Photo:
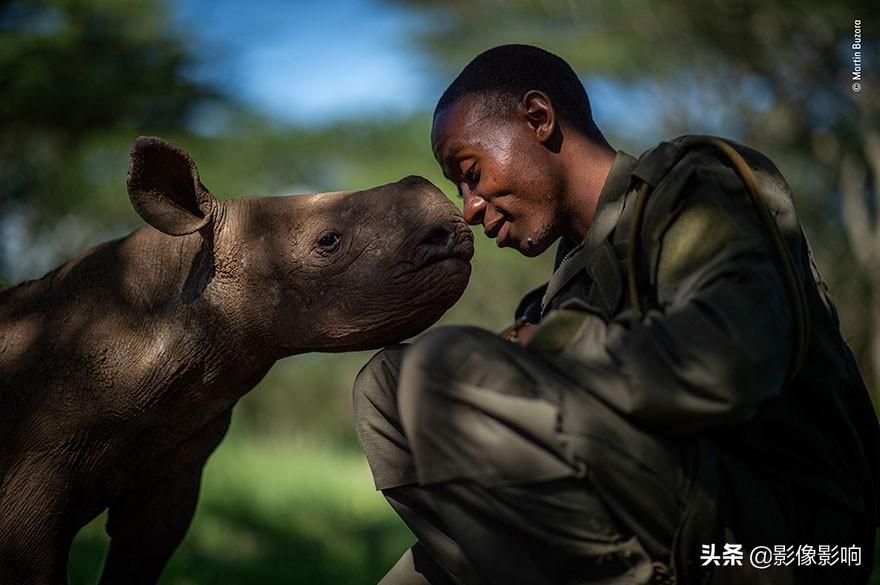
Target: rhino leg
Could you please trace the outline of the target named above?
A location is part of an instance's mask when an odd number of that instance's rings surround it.
[[[168,559],[182,540],[190,524],[196,508],[203,467],[208,457],[220,442],[229,426],[231,409],[186,441],[159,469],[150,469],[151,473],[131,485],[130,489],[109,505],[107,531],[111,538],[109,551],[100,582],[101,585],[130,584],[152,584],[157,581]]]
[[[68,483],[51,462],[43,458],[30,457],[16,463],[14,473],[10,473],[4,484],[0,486],[0,583],[20,585],[66,585],[68,555],[74,532],[68,524],[65,513],[65,503],[69,495],[67,489]]]

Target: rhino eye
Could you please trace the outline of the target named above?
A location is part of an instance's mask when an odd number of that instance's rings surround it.
[[[325,253],[335,250],[338,246],[341,240],[341,235],[335,231],[328,231],[321,234],[317,240],[317,244],[320,250]]]

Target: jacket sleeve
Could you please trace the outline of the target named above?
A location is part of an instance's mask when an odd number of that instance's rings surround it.
[[[580,383],[633,421],[666,434],[686,434],[744,422],[753,416],[759,405],[781,393],[793,350],[792,319],[785,288],[769,240],[734,173],[696,169],[678,193],[655,193],[659,197],[677,197],[676,213],[654,219],[648,210],[645,219],[647,229],[664,221],[662,235],[655,241],[660,250],[654,266],[657,306],[643,317],[628,309],[607,323],[591,313],[559,358],[571,361]]]

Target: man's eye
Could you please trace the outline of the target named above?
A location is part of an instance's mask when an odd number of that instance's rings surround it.
[[[478,166],[474,162],[463,175],[463,179],[470,185],[475,185],[479,180],[480,175],[476,167]]]
[[[479,183],[480,175],[477,169],[477,164],[473,163],[467,170],[462,173],[461,177],[461,181],[467,185],[469,191],[473,191],[475,186]],[[461,184],[457,184],[459,198],[463,198],[463,188]]]

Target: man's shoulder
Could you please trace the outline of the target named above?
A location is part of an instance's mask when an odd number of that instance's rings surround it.
[[[706,135],[684,135],[658,144],[640,155],[632,175],[639,181],[648,183],[653,191],[649,208],[666,213],[683,204],[686,195],[709,190],[745,195],[746,185],[750,175],[773,216],[782,221],[783,227],[791,228],[796,222],[792,190],[775,164],[763,153],[755,149],[726,138]]]
[[[720,175],[737,177],[741,181],[741,172],[737,170],[735,159],[739,158],[757,178],[762,185],[769,180],[785,184],[785,180],[777,167],[767,155],[751,147],[724,137],[699,134],[686,134],[660,143],[642,153],[632,174],[636,178],[649,184],[656,189],[680,182],[684,179],[694,178],[713,179]]]
[[[765,155],[757,150],[728,139],[701,135],[688,135],[661,143],[641,155],[633,175],[652,186],[652,191],[641,220],[644,251],[654,279],[664,274],[670,282],[680,280],[696,264],[704,263],[733,242],[769,242],[770,235],[763,211],[757,208],[765,207],[771,222],[775,221],[780,234],[799,257],[801,246],[801,232],[791,189],[774,163]],[[629,212],[634,213],[639,206],[632,205]]]

